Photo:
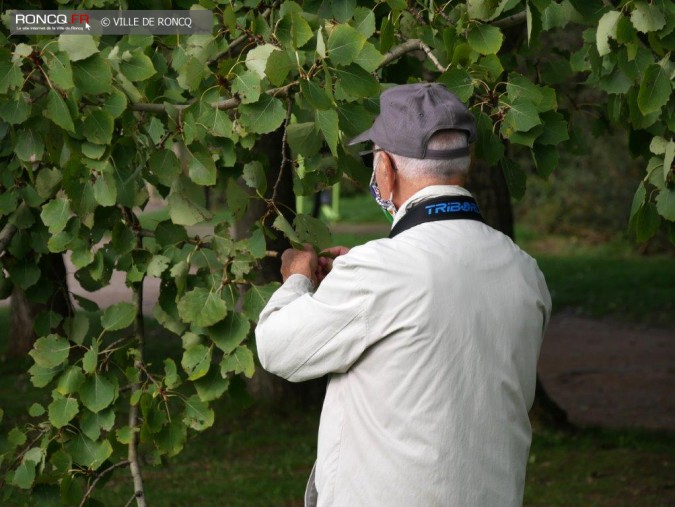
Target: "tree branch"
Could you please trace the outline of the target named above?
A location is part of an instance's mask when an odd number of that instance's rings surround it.
[[[7,246],[12,239],[17,230],[16,226],[8,221],[7,223],[0,232],[0,255],[4,252]]]
[[[523,11],[502,19],[491,22],[492,25],[501,28],[507,28],[526,22],[526,13],[527,12]]]
[[[112,465],[96,475],[95,479],[93,481],[90,485],[82,499],[79,507],[83,507],[97,484],[103,476],[117,468],[131,464],[128,460],[124,460],[119,462]]]
[[[146,507],[143,483],[137,451],[138,439],[138,433],[136,429],[138,426],[138,403],[130,405],[129,420],[129,425],[132,435],[128,447],[128,460],[130,464],[130,470],[133,480],[135,496],[138,507]],[[134,367],[140,374],[142,370],[143,366],[144,332],[143,307],[143,280],[133,285],[133,301],[137,311],[134,326],[134,336],[137,343],[138,350],[134,362]],[[137,232],[137,245],[142,248],[142,234],[137,219],[131,210],[127,210],[129,217],[128,219],[135,223],[131,224]],[[132,383],[131,388],[131,398],[141,388],[139,383]]]
[[[418,50],[423,51],[439,72],[444,72],[448,69],[441,64],[433,53],[430,47],[418,39],[410,39],[395,47],[385,54],[383,60],[378,68],[383,67],[407,53]]]
[[[418,39],[410,39],[395,47],[387,53],[378,68],[383,67],[407,53],[418,50],[423,51],[439,72],[445,72],[447,68],[441,65],[429,46]],[[135,111],[159,114],[166,112],[166,108],[165,104],[151,103],[134,103],[130,105],[130,109]],[[270,89],[264,92],[273,97],[288,97],[291,88],[297,85],[299,81],[295,81],[284,86]],[[227,110],[237,108],[240,103],[240,99],[236,97],[226,99],[222,99],[214,106],[221,110]],[[192,104],[172,104],[177,110],[183,110]]]
[[[9,218],[7,222],[0,232],[0,255],[4,252],[8,245],[11,241],[14,235],[17,231],[17,227],[13,223],[13,218],[23,211],[27,206],[23,201],[16,210],[12,214]]]
[[[166,112],[166,108],[165,104],[153,103],[134,103],[130,105],[130,109],[135,111],[159,114]],[[292,87],[298,85],[298,80],[281,87],[273,88],[266,91],[267,94],[273,97],[281,96],[283,97],[288,96],[289,91]],[[220,110],[227,110],[236,108],[240,103],[240,99],[236,97],[226,99],[222,99],[213,107],[217,107]],[[184,110],[192,104],[170,104],[178,110]]]

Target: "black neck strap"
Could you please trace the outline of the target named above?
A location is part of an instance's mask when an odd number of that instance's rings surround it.
[[[475,220],[485,222],[481,214],[476,202],[472,197],[466,196],[443,196],[421,201],[415,204],[407,210],[405,215],[398,221],[389,234],[390,239],[405,231],[422,223],[439,221],[443,220],[464,219]]]

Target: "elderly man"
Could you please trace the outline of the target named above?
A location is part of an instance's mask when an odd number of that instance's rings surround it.
[[[537,264],[507,237],[483,223],[479,209],[464,185],[470,161],[468,145],[476,136],[474,117],[452,93],[440,84],[413,84],[390,88],[381,95],[380,112],[372,127],[350,143],[374,143],[373,195],[394,222],[390,236],[349,250],[339,247],[328,250],[338,257],[331,263],[317,257],[311,249],[286,251],[282,258],[283,283],[263,311],[256,331],[258,351],[263,368],[293,382],[330,375],[320,422],[317,459],[305,497],[306,505],[345,507],[505,507],[521,505],[531,434],[528,412],[534,397],[537,359],[551,304],[546,284]]]

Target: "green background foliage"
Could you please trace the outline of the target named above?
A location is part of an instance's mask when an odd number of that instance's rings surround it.
[[[212,35],[172,36],[9,36],[5,27],[0,34],[0,215],[3,285],[20,287],[32,301],[46,302],[57,289],[38,264],[42,255],[65,252],[77,269],[76,279],[89,292],[108,286],[113,269],[123,272],[136,297],[104,309],[78,296],[79,311],[65,317],[50,311],[36,319],[37,339],[29,372],[34,385],[52,391],[50,404],[30,407],[35,422],[11,431],[3,455],[6,482],[24,490],[37,484],[59,492],[62,503],[79,503],[97,473],[122,461],[137,438],[153,464],[182,451],[190,430],[201,431],[214,424],[212,402],[223,395],[234,375],[253,375],[252,326],[275,285],[256,286],[255,269],[266,253],[266,240],[283,233],[291,242],[325,245],[330,238],[322,222],[300,215],[291,222],[279,210],[276,185],[269,189],[267,171],[278,182],[282,171],[254,146],[260,137],[281,129],[291,152],[281,165],[292,170],[296,195],[307,195],[347,177],[363,185],[370,175],[346,140],[368,127],[378,110],[378,94],[391,84],[427,80],[444,83],[472,108],[478,122],[477,158],[503,171],[513,197],[521,198],[528,182],[521,156],[531,157],[539,176],[547,178],[559,165],[560,151],[575,150],[583,133],[570,84],[601,91],[598,109],[605,122],[625,128],[631,153],[643,159],[646,170],[633,201],[629,224],[638,241],[646,241],[663,226],[672,238],[675,209],[672,78],[675,71],[670,52],[675,48],[675,6],[666,0],[611,3],[598,0],[472,0],[444,3],[398,0],[358,3],[349,0],[286,2],[204,0],[198,5],[177,1],[161,7],[212,9],[215,19]],[[150,276],[161,281],[160,298],[152,313],[160,324],[182,339],[183,356],[147,365],[143,359],[141,303],[143,281]],[[191,228],[213,219],[204,201],[204,188],[225,188],[226,211],[210,233],[198,237]],[[255,198],[264,202],[268,216],[278,215],[270,229],[262,219],[242,238],[230,233]],[[539,36],[580,26],[576,48],[540,53]],[[169,218],[145,227],[139,218],[152,192],[166,200]],[[118,2],[98,1],[96,7],[119,8]]]

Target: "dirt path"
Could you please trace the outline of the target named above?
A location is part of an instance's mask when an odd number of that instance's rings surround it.
[[[543,384],[549,393],[567,412],[572,422],[582,426],[598,425],[605,427],[636,427],[675,430],[675,329],[651,328],[645,325],[630,325],[607,319],[595,320],[564,313],[554,317],[549,325],[540,356],[539,371]]]

